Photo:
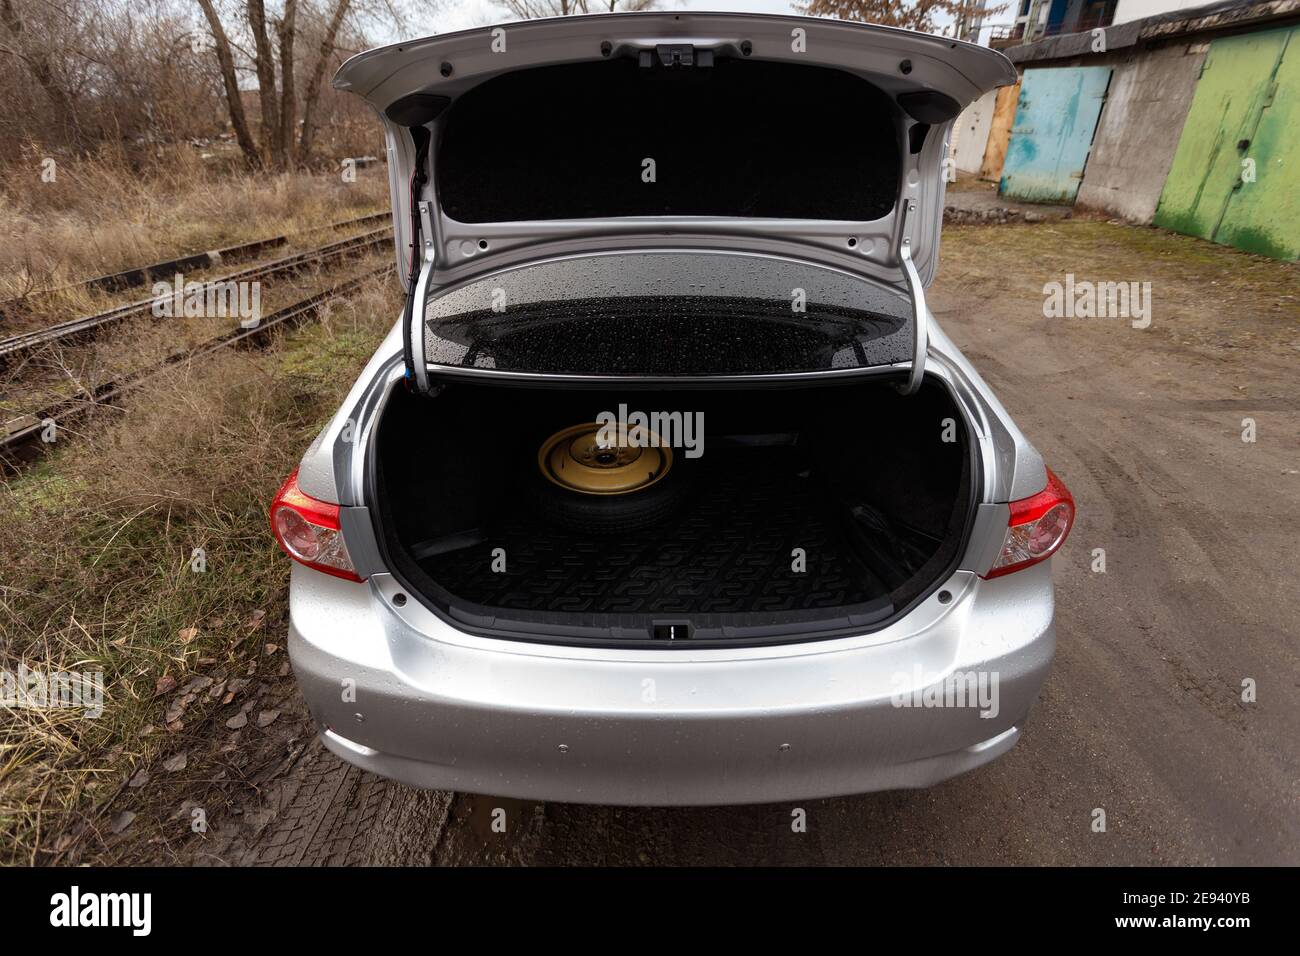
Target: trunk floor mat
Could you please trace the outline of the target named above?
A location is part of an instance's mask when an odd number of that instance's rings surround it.
[[[515,611],[596,614],[734,614],[826,609],[869,602],[886,593],[886,587],[858,560],[840,529],[844,520],[821,481],[804,471],[804,462],[790,450],[716,453],[698,476],[690,498],[676,514],[657,527],[623,534],[601,535],[573,534],[532,516],[519,507],[503,509],[482,543],[420,561],[421,568],[451,594],[476,604]],[[492,551],[505,549],[506,571],[492,572]],[[794,547],[806,553],[806,570],[799,574],[792,569]]]

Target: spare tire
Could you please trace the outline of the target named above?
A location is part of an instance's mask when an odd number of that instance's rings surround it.
[[[692,468],[669,447],[660,447],[658,436],[647,430],[612,431],[596,422],[564,428],[542,442],[537,455],[537,467],[532,469],[527,491],[539,514],[548,521],[581,533],[613,533],[644,529],[669,517],[684,501],[690,490]]]

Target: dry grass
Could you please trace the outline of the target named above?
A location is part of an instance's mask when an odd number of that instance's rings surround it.
[[[1042,299],[1044,281],[1061,280],[1069,272],[1083,280],[1151,282],[1162,315],[1159,327],[1168,331],[1205,315],[1208,307],[1229,321],[1217,323],[1225,335],[1241,331],[1249,320],[1263,320],[1270,336],[1275,336],[1282,348],[1293,348],[1297,316],[1300,312],[1300,264],[1282,262],[1197,238],[1150,227],[1136,227],[1082,214],[1071,219],[1035,224],[1013,224],[991,227],[977,225],[944,227],[940,283]],[[1008,274],[995,264],[1023,259],[1025,267]]]
[[[957,172],[956,181],[948,183],[946,189],[947,193],[968,192],[980,192],[995,193],[998,187],[997,183],[980,179],[976,174],[964,172]]]
[[[23,360],[0,369],[0,419],[6,420],[10,428],[29,422],[33,412],[89,393],[124,376],[158,364],[186,350],[198,347],[232,331],[232,320],[224,317],[194,317],[174,316],[162,319],[150,315],[121,322],[97,337],[51,344],[23,355]],[[391,244],[387,243],[363,256],[331,262],[329,269],[315,268],[271,280],[261,288],[261,308],[264,315],[298,301],[323,288],[392,262]]]
[[[41,182],[40,166],[14,162],[0,172],[0,301],[173,257],[282,234],[309,230],[388,207],[386,173],[382,168],[359,171],[355,182],[345,183],[337,173],[301,173],[279,176],[252,175],[205,163],[194,151],[183,147],[143,173],[112,157],[63,163],[57,166],[55,183]]]
[[[265,509],[276,488],[338,402],[398,312],[397,290],[390,277],[263,352],[225,352],[199,365],[175,367],[134,394],[123,412],[103,412],[36,469],[0,484],[0,567],[0,669],[104,671],[105,713],[95,720],[70,710],[8,710],[0,723],[0,858],[13,862],[69,862],[98,840],[108,821],[97,809],[120,791],[132,771],[183,745],[197,704],[178,724],[164,726],[165,697],[155,697],[155,685],[165,674],[183,685],[193,674],[247,673],[251,631],[279,629],[284,619],[288,566],[266,528]],[[206,551],[207,571],[191,571],[190,557],[196,547]]]

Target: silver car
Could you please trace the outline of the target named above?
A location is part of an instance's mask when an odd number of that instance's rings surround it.
[[[404,314],[272,504],[271,525],[293,565],[289,646],[296,677],[330,751],[363,768],[413,785],[542,800],[644,805],[752,803],[928,786],[991,761],[1015,745],[1050,664],[1055,642],[1050,562],[1074,520],[1073,500],[925,307],[937,263],[950,129],[965,105],[1016,76],[1001,53],[944,38],[841,21],[743,14],[646,13],[530,21],[406,42],[352,57],[334,81],[372,104],[385,129]]]

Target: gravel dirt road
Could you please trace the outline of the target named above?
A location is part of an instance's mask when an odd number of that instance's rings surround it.
[[[1300,706],[1297,539],[1300,527],[1300,275],[1297,268],[1151,230],[1077,219],[1058,223],[951,229],[945,233],[944,263],[931,300],[936,315],[1075,494],[1080,518],[1056,565],[1059,641],[1055,666],[1019,746],[992,765],[929,790],[806,802],[807,831],[791,832],[791,805],[693,809],[638,809],[532,804],[480,796],[413,791],[344,766],[314,742],[301,705],[286,685],[283,716],[263,738],[266,755],[223,808],[211,810],[209,832],[154,849],[158,862],[282,864],[877,864],[1121,864],[1300,863]],[[1043,285],[1068,273],[1081,280],[1151,282],[1152,322],[1137,330],[1125,319],[1045,319]],[[494,809],[505,810],[506,833],[492,829]],[[1247,678],[1258,687],[1255,703],[1241,699]],[[1105,573],[1093,570],[1095,548],[1105,550]],[[1241,439],[1246,418],[1255,421],[1255,442]],[[1096,809],[1105,810],[1106,832],[1092,829]]]

